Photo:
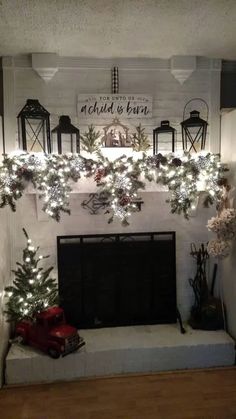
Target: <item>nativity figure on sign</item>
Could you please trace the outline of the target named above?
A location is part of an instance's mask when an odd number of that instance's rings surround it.
[[[102,138],[102,143],[104,147],[130,147],[131,145],[131,141],[130,137],[128,133],[129,130],[127,126],[123,125],[116,117],[112,122],[103,128],[104,132],[104,136]]]

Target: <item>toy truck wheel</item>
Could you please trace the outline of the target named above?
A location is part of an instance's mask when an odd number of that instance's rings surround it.
[[[59,351],[53,348],[49,348],[48,351],[49,356],[54,359],[58,359],[60,356],[60,355]]]
[[[18,335],[16,339],[18,341],[16,342],[23,345],[27,345],[27,341],[25,336],[21,334],[19,335]]]

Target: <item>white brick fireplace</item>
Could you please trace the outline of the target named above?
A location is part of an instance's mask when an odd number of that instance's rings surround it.
[[[51,129],[57,124],[59,115],[70,115],[73,124],[79,126],[81,133],[85,131],[90,121],[79,121],[76,115],[76,102],[78,93],[110,92],[110,77],[111,67],[116,64],[119,68],[120,80],[120,90],[129,93],[143,93],[153,95],[153,118],[141,122],[152,142],[152,130],[164,119],[170,120],[171,125],[177,129],[178,140],[181,141],[180,128],[184,106],[188,100],[198,97],[203,99],[209,104],[209,129],[207,141],[207,149],[215,153],[219,152],[220,130],[219,100],[220,96],[220,60],[214,60],[198,57],[196,69],[184,84],[180,85],[170,72],[171,60],[145,59],[98,60],[59,57],[59,69],[51,81],[46,84],[32,68],[30,56],[3,58],[5,127],[6,151],[11,151],[17,147],[16,116],[28,98],[37,99],[51,113]],[[73,193],[70,198],[71,216],[64,215],[59,224],[40,213],[36,195],[32,193],[25,194],[17,204],[17,212],[9,215],[11,251],[11,267],[14,268],[16,261],[20,260],[24,243],[22,228],[26,229],[35,244],[40,246],[42,253],[52,255],[47,263],[55,266],[55,274],[57,274],[56,245],[56,237],[64,235],[102,234],[123,232],[124,228],[116,221],[109,225],[103,211],[98,215],[90,215],[81,205],[87,191],[81,185],[81,193]],[[192,292],[188,280],[195,272],[195,265],[190,254],[190,244],[193,242],[197,244],[208,242],[210,236],[206,228],[207,221],[214,213],[214,209],[202,209],[201,202],[188,222],[183,216],[170,214],[170,207],[165,201],[167,197],[167,192],[150,190],[139,194],[144,202],[141,212],[135,214],[131,217],[129,226],[125,228],[126,232],[176,231],[177,283],[177,303],[183,319],[187,320],[193,299]],[[219,333],[211,342],[230,345],[228,364],[233,362],[232,342]],[[191,345],[191,334],[186,337],[178,334],[177,343],[182,339]],[[189,365],[179,364],[181,368],[194,366],[210,366],[204,362],[194,365],[190,361]],[[95,125],[99,130],[105,123],[99,119]],[[201,337],[199,342],[204,346],[205,333]],[[151,363],[147,370],[152,370]],[[63,360],[64,364],[71,361]],[[217,365],[223,365],[220,360]],[[139,122],[131,123],[136,126]],[[89,341],[89,332],[86,332]],[[8,382],[13,382],[11,377]]]
[[[33,69],[30,56],[3,57],[4,79],[4,99],[6,150],[11,151],[18,146],[17,135],[16,116],[28,98],[37,98],[40,102],[51,114],[51,128],[58,124],[58,115],[66,114],[71,117],[72,123],[80,127],[81,133],[86,130],[90,120],[79,121],[77,117],[76,103],[78,93],[110,92],[111,82],[111,67],[116,64],[119,68],[120,82],[120,90],[129,93],[147,93],[153,96],[153,117],[149,119],[130,121],[131,129],[135,130],[136,125],[141,122],[152,142],[152,130],[164,119],[170,120],[170,124],[177,129],[177,137],[180,149],[182,147],[181,140],[180,123],[183,117],[183,109],[187,101],[193,98],[202,98],[209,104],[209,125],[207,147],[211,152],[219,152],[220,128],[219,102],[220,98],[220,61],[200,57],[196,58],[196,69],[188,80],[182,85],[171,74],[171,60],[151,59],[130,59],[108,60],[59,57],[57,74],[46,84]],[[184,319],[187,318],[191,301],[191,291],[188,284],[188,279],[193,273],[193,264],[189,252],[191,242],[199,243],[208,241],[209,235],[205,226],[214,209],[203,209],[200,204],[194,216],[188,222],[181,216],[170,214],[170,207],[165,203],[167,192],[155,192],[147,185],[148,192],[141,192],[144,202],[141,212],[133,215],[130,225],[125,230],[126,232],[155,231],[168,231],[172,230],[177,232],[177,286],[178,304]],[[107,217],[102,214],[92,217],[81,207],[81,203],[86,196],[82,194],[71,194],[71,216],[63,216],[61,223],[50,220],[37,210],[37,200],[35,194],[27,194],[17,203],[17,212],[11,215],[12,268],[20,257],[24,239],[21,229],[25,227],[34,241],[38,243],[42,250],[51,255],[50,262],[56,267],[56,235],[71,234],[93,234],[115,232],[122,232],[124,228],[116,221],[110,225],[107,224]],[[100,131],[107,121],[99,119],[94,123]],[[82,183],[79,192],[87,192]]]

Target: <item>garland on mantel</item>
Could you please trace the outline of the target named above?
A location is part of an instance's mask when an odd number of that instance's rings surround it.
[[[99,153],[97,160],[85,158],[79,154],[49,155],[38,153],[33,154],[20,152],[20,154],[6,155],[0,167],[0,208],[9,205],[14,212],[16,208],[16,201],[21,198],[30,181],[39,193],[39,197],[44,201],[43,210],[56,221],[60,221],[61,211],[70,214],[69,205],[69,195],[72,190],[71,181],[76,182],[82,177],[93,177],[100,191],[102,197],[109,202],[110,222],[116,217],[126,226],[128,219],[132,212],[138,211],[134,201],[138,199],[138,191],[145,188],[145,180],[153,181],[167,185],[170,193],[168,201],[170,204],[172,213],[183,213],[187,219],[189,210],[194,208],[197,199],[201,191],[205,192],[204,206],[208,205],[221,200],[223,174],[226,169],[220,162],[219,155],[208,153],[199,153],[194,155],[186,154],[180,157],[174,154],[150,156],[143,154],[141,158],[121,156],[112,162]]]

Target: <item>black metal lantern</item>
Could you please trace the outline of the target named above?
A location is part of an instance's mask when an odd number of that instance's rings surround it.
[[[74,153],[80,153],[80,131],[78,128],[71,124],[71,120],[69,116],[63,115],[59,117],[59,125],[55,127],[52,131],[52,148],[53,152],[60,154],[69,152]]]
[[[201,99],[193,99],[187,103],[184,109],[183,118],[183,122],[181,122],[182,130],[182,134],[183,150],[190,152],[197,152],[205,149],[208,122],[200,117],[200,112],[196,110],[191,111],[189,119],[185,119],[185,111],[187,106],[191,101],[195,101],[197,100],[203,102],[206,107],[207,111],[207,120],[209,111],[207,103]]]
[[[26,151],[51,153],[50,134],[50,115],[48,111],[40,104],[38,100],[32,99],[28,99],[25,105],[20,112],[17,117],[18,121],[18,128],[19,144],[20,148]]]
[[[174,152],[175,150],[176,136],[176,130],[172,127],[170,125],[168,120],[163,120],[162,122],[161,120],[161,125],[153,130],[153,154],[155,155],[159,153],[160,152]]]

